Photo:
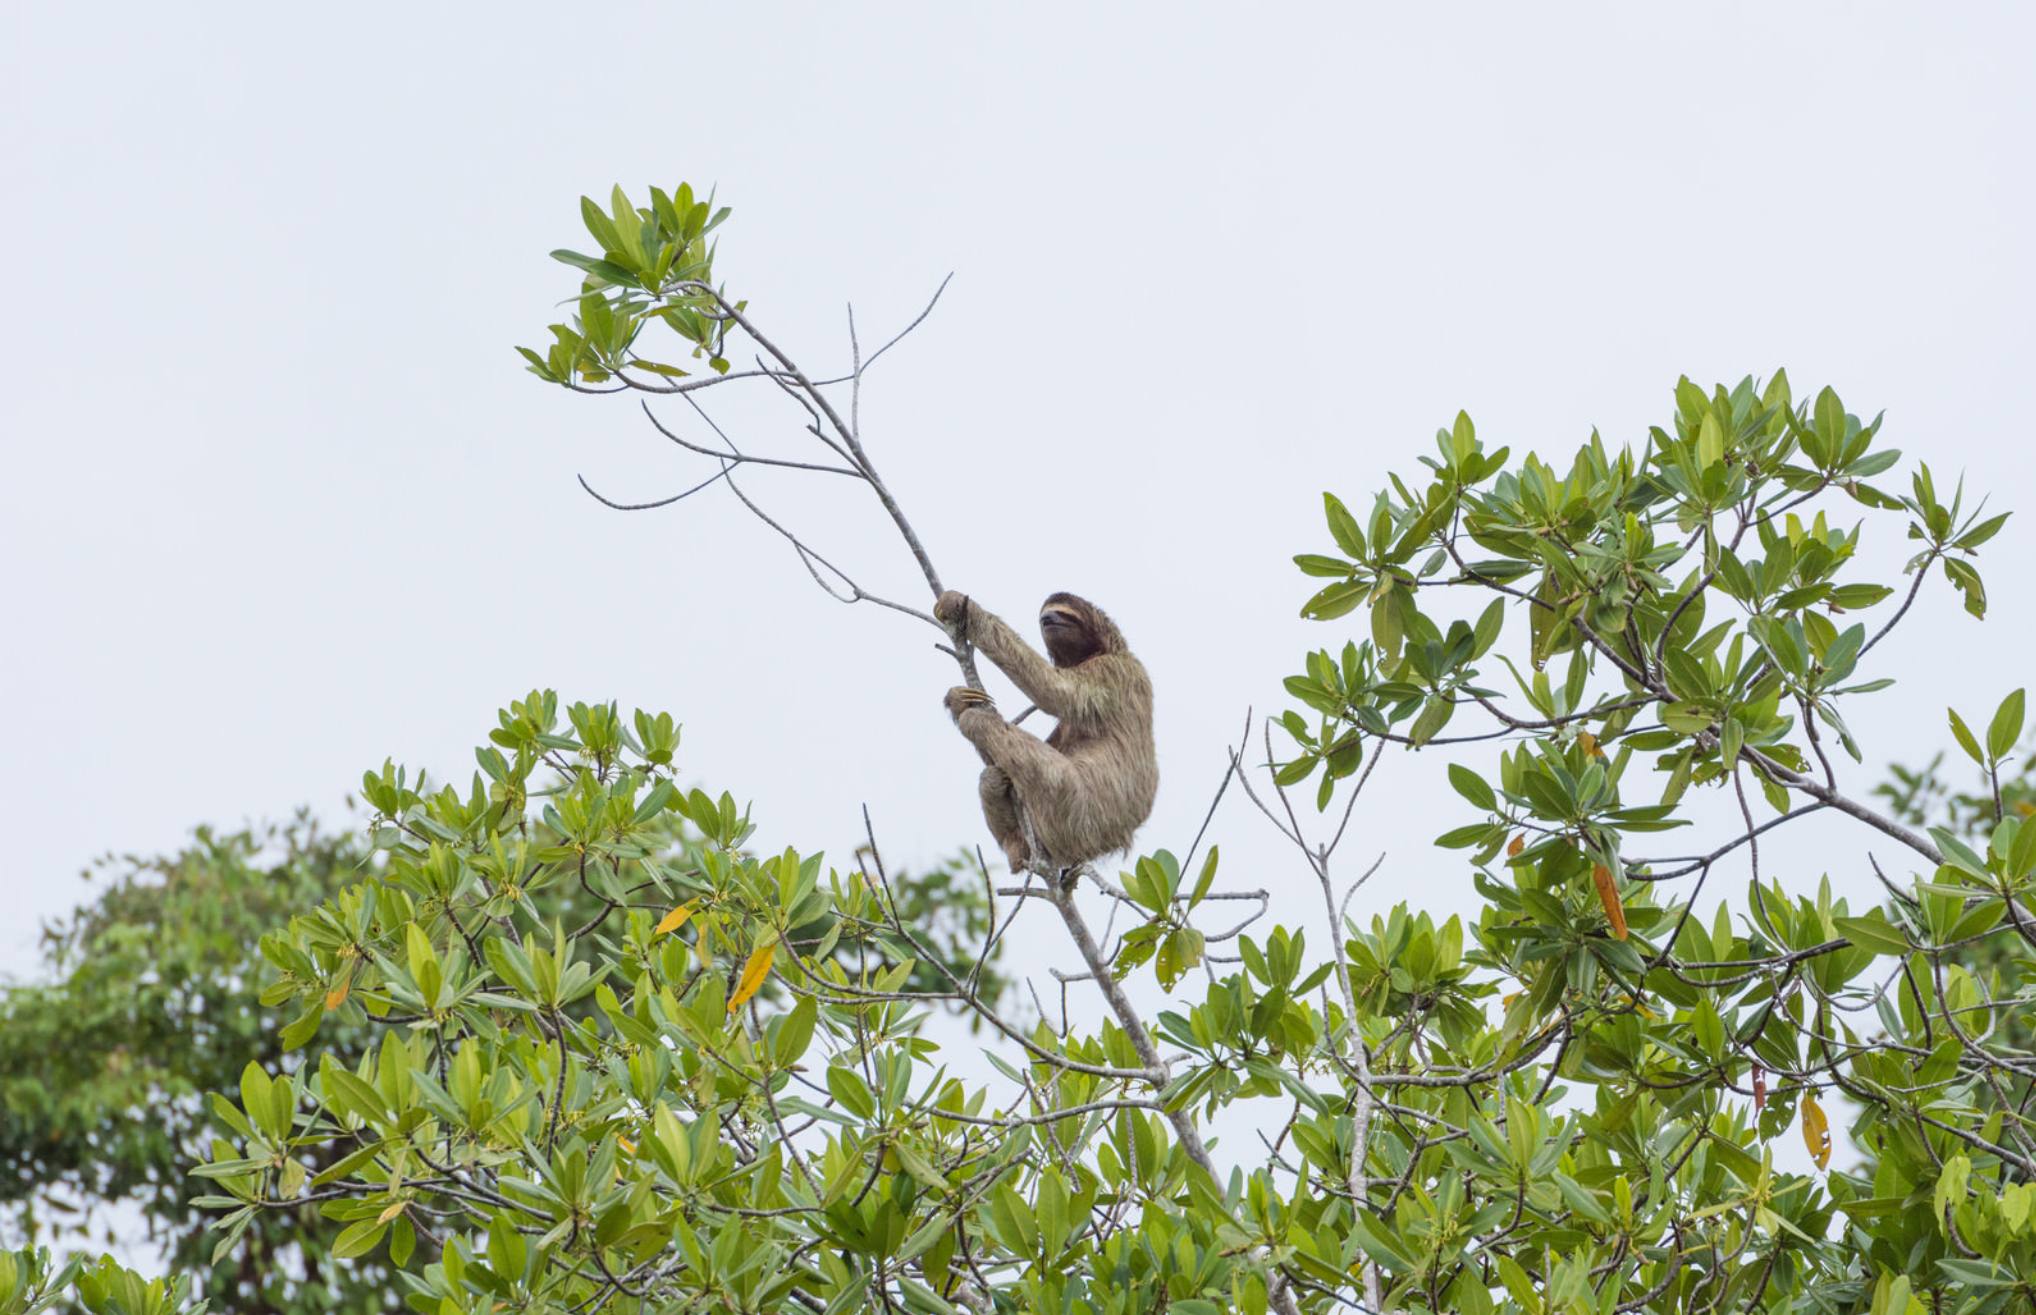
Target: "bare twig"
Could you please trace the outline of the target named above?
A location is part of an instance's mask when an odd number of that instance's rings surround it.
[[[845,476],[867,484],[899,530],[935,597],[943,591],[941,580],[917,532],[868,457],[859,428],[861,378],[873,362],[925,321],[949,282],[945,278],[921,312],[872,356],[863,360],[851,307],[848,326],[854,367],[844,378],[816,382],[750,320],[744,312],[704,283],[673,284],[671,291],[712,299],[714,317],[739,327],[763,352],[756,369],[667,385],[647,385],[623,378],[622,383],[640,392],[683,396],[720,439],[725,451],[694,442],[668,428],[644,403],[645,416],[659,433],[681,448],[717,461],[721,468],[713,478],[673,498],[638,504],[621,503],[598,494],[582,479],[582,486],[606,506],[636,511],[670,504],[718,480],[724,481],[749,510],[787,540],[817,584],[833,598],[846,603],[869,601],[938,626],[931,613],[877,595],[859,585],[802,539],[763,512],[731,477],[734,466],[751,465]],[[808,416],[807,431],[843,461],[840,465],[744,453],[700,406],[694,392],[742,378],[765,378],[791,397]],[[982,688],[971,645],[958,639],[947,650],[956,660],[968,685]],[[826,385],[843,382],[851,386],[849,414],[844,418],[823,390]]]
[[[649,510],[671,505],[704,489],[724,478],[728,470],[724,467],[722,471],[676,495],[646,503],[626,504],[610,500],[592,488],[583,476],[575,476],[582,488],[599,502],[612,509],[626,511]]]
[[[733,443],[729,444],[730,452],[724,453],[688,441],[667,428],[650,409],[648,403],[643,403],[643,410],[646,417],[659,432],[676,444],[688,450],[730,464],[752,464],[837,474],[853,478],[863,478],[861,472],[849,468],[748,455],[735,450]],[[689,404],[700,410],[697,399],[687,397]],[[716,432],[727,442],[726,436],[715,426]]]

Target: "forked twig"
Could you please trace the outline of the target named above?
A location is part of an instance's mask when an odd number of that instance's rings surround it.
[[[668,505],[721,480],[752,514],[788,541],[816,583],[831,597],[845,603],[868,601],[946,630],[930,613],[866,590],[798,535],[766,513],[733,477],[734,468],[745,465],[836,475],[862,481],[871,489],[901,534],[935,597],[942,593],[941,579],[917,532],[868,457],[859,428],[860,387],[867,368],[929,318],[952,276],[947,276],[919,314],[866,361],[862,356],[850,308],[850,337],[853,365],[849,375],[816,382],[750,320],[747,314],[707,284],[675,284],[670,291],[712,298],[715,317],[735,325],[757,345],[761,352],[756,369],[687,381],[682,385],[652,386],[623,381],[636,391],[683,397],[721,442],[720,449],[692,441],[670,428],[643,402],[644,414],[657,432],[681,448],[715,461],[720,467],[715,476],[671,498],[641,503],[624,503],[598,494],[582,476],[582,487],[604,505],[619,510],[646,510]],[[760,455],[741,450],[705,410],[696,394],[717,385],[753,378],[767,379],[797,403],[808,421],[804,426],[841,464]],[[982,688],[972,646],[951,636],[940,648],[955,658],[968,685]],[[824,390],[845,382],[852,392],[846,418]]]

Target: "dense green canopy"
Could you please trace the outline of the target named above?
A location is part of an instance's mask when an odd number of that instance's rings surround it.
[[[977,917],[930,934],[925,895],[996,885],[959,865],[931,884],[887,870],[873,845],[847,864],[794,848],[760,854],[736,800],[678,786],[672,717],[534,693],[501,712],[469,789],[427,788],[391,764],[362,783],[374,821],[343,888],[293,891],[290,919],[262,941],[285,1053],[245,1035],[232,1095],[214,1097],[207,1195],[227,1264],[277,1217],[331,1219],[330,1261],[386,1263],[414,1311],[866,1311],[1244,1312],[1999,1311],[2030,1308],[2036,1280],[2036,1156],[2025,974],[2036,939],[2026,781],[2007,770],[2024,727],[2020,690],[1951,724],[1988,788],[1945,804],[1937,779],[1908,773],[1877,794],[1846,711],[1888,683],[1880,642],[1939,579],[1982,616],[1987,598],[1972,559],[2003,524],[1893,450],[1828,388],[1803,401],[1783,375],[1706,388],[1682,380],[1663,424],[1627,447],[1592,437],[1560,461],[1488,446],[1462,414],[1369,499],[1328,497],[1294,599],[1335,636],[1293,675],[1266,762],[1241,749],[1234,778],[1292,843],[1322,899],[1236,926],[1217,852],[1136,856],[1121,872],[1016,873]],[[788,394],[826,454],[875,495],[937,590],[932,561],[867,457],[848,381],[814,382],[712,280],[712,208],[685,188],[583,208],[600,254],[557,253],[583,275],[576,314],[529,363],[543,380],[584,391],[694,392],[763,378]],[[1356,920],[1336,841],[1378,763],[1406,752],[1446,754],[1464,818],[1423,862],[1437,879],[1474,882],[1485,903],[1474,922],[1405,907]],[[1094,1009],[1020,1025],[999,1008],[990,963],[1014,900],[1049,908]],[[1871,850],[1886,901],[1861,908],[1761,869],[1762,841],[1816,813],[1842,816]],[[995,1043],[996,1082],[963,1082],[918,1023],[936,1005],[965,1011]],[[1269,1149],[1227,1169],[1204,1143],[1211,1118],[1250,1100]],[[1859,578],[1866,536],[1906,535],[1913,553],[1901,578]],[[638,351],[660,325],[710,366],[700,376]],[[127,1098],[157,1109],[196,1087],[154,1077]],[[1151,972],[1171,1003],[1141,1012],[1121,982]],[[864,591],[799,545],[817,580],[856,601]],[[1924,678],[1967,702],[1953,654]],[[1781,1137],[1805,1148],[1810,1171],[1776,1167]],[[113,1190],[81,1151],[76,1191]],[[757,456],[702,449],[723,478]],[[758,368],[730,371],[731,340],[748,339]]]

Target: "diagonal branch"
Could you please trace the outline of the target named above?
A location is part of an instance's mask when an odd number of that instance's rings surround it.
[[[733,478],[734,466],[749,465],[832,474],[861,480],[869,486],[901,534],[935,597],[944,591],[941,579],[920,537],[869,458],[859,431],[860,380],[870,365],[928,318],[952,277],[950,273],[917,316],[867,360],[862,358],[851,307],[849,327],[854,366],[845,378],[824,383],[849,382],[853,394],[846,419],[824,391],[824,384],[813,380],[738,307],[707,284],[689,282],[672,285],[668,291],[711,298],[715,318],[737,325],[763,352],[756,370],[690,381],[679,387],[639,387],[638,391],[683,396],[719,438],[725,450],[690,441],[665,425],[644,402],[643,411],[655,429],[675,445],[720,463],[715,477],[673,498],[638,504],[622,503],[596,493],[582,477],[582,486],[606,506],[620,510],[644,510],[669,504],[722,479],[746,508],[788,541],[817,584],[834,599],[847,603],[869,601],[947,630],[928,612],[870,593],[785,526],[766,514]],[[770,379],[808,414],[807,431],[841,459],[839,464],[754,455],[740,450],[691,394],[716,384],[757,377]],[[937,646],[955,658],[968,685],[982,688],[971,645],[948,635],[954,646]]]

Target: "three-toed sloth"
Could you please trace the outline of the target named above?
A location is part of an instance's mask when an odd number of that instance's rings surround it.
[[[1065,592],[1052,594],[1042,606],[1040,625],[1050,664],[1002,621],[958,592],[947,591],[935,603],[935,618],[994,662],[1040,710],[1059,720],[1044,742],[1001,718],[985,692],[964,686],[950,689],[944,703],[961,731],[988,764],[979,781],[985,818],[1013,870],[1069,868],[1126,848],[1152,809],[1158,784],[1150,678],[1107,615],[1085,600]],[[1021,807],[1043,854],[1032,854],[1020,815]]]

